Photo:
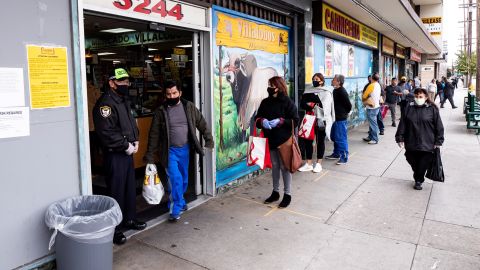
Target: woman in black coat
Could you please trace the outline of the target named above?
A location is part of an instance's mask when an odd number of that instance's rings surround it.
[[[440,116],[438,107],[428,98],[427,90],[422,88],[417,88],[414,92],[415,97],[414,101],[407,104],[405,110],[405,114],[401,118],[396,134],[396,141],[401,148],[405,147],[405,155],[408,162],[411,166],[414,173],[413,175],[415,182],[414,188],[421,191],[425,175],[433,160],[433,149],[441,146],[444,141],[444,128]]]
[[[269,79],[269,85],[267,89],[269,96],[262,100],[256,115],[256,125],[263,130],[265,136],[268,140],[272,165],[273,191],[270,197],[265,200],[267,204],[276,201],[280,198],[279,187],[280,172],[281,172],[284,184],[284,196],[278,208],[285,208],[291,203],[291,186],[292,174],[284,166],[279,156],[278,147],[289,139],[292,135],[292,128],[296,127],[299,119],[297,109],[294,103],[288,95],[287,86],[283,78],[276,76]]]

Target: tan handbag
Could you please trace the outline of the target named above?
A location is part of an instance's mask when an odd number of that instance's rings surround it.
[[[302,159],[300,149],[294,133],[294,124],[292,119],[292,136],[285,142],[278,147],[278,151],[281,159],[285,167],[289,172],[294,173],[301,167],[302,163]]]
[[[375,107],[375,103],[372,97],[369,96],[368,98],[362,101],[364,106],[367,107]]]

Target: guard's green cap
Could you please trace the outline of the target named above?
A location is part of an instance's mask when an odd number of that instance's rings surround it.
[[[113,80],[121,80],[125,79],[129,77],[128,73],[125,69],[121,68],[117,68],[115,69],[114,70],[112,76],[108,79]]]

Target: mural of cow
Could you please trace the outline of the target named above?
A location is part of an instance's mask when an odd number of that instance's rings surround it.
[[[223,69],[226,74],[226,80],[230,83],[232,91],[232,95],[237,108],[238,117],[237,118],[237,123],[242,130],[243,139],[246,140],[246,131],[250,126],[250,134],[253,133],[254,118],[262,100],[268,96],[268,92],[266,90],[268,86],[268,81],[271,77],[279,75],[274,68],[269,67],[261,68],[257,67],[257,62],[255,56],[250,54],[241,54],[243,55],[234,54],[230,55],[228,52],[229,59],[228,63]]]

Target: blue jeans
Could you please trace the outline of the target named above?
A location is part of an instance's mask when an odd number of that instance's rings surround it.
[[[334,147],[333,154],[336,156],[340,156],[340,159],[347,161],[349,152],[348,151],[347,125],[347,120],[342,120],[344,121],[335,121],[332,126],[331,131],[331,139],[332,139],[334,143]]]
[[[171,216],[175,217],[179,216],[182,209],[186,204],[185,200],[183,196],[186,191],[188,187],[188,179],[189,157],[190,146],[187,144],[181,147],[175,147],[173,146],[169,147],[169,152],[168,167],[166,171],[168,179],[169,204],[168,204]]]
[[[381,114],[381,110],[379,109],[377,116],[377,123],[380,131],[384,131],[384,126],[383,119]]]
[[[373,141],[378,142],[379,127],[378,124],[377,119],[379,111],[379,108],[375,108],[377,109],[367,109],[367,116],[369,123],[369,134],[368,138]]]

